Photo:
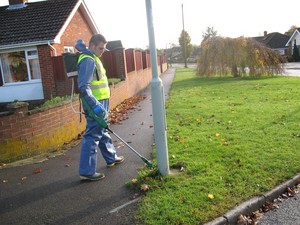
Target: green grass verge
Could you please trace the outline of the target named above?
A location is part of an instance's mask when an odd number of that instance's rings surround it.
[[[119,78],[108,78],[108,81],[110,85],[114,84],[115,85],[121,82],[121,79]]]
[[[51,97],[51,99],[46,101],[41,105],[35,107],[35,109],[42,109],[52,107],[62,103],[68,100],[70,100],[71,96],[66,96],[68,95],[64,96]],[[76,97],[76,94],[75,95]]]
[[[175,167],[179,160],[184,163],[185,171],[176,176],[160,177],[154,172],[141,172],[139,183],[149,183],[151,188],[141,202],[138,217],[139,224],[201,224],[222,215],[239,203],[252,197],[263,193],[300,172],[299,158],[300,154],[300,109],[299,104],[300,88],[300,78],[288,77],[278,77],[257,79],[237,78],[200,78],[196,76],[194,71],[190,69],[177,69],[170,93],[170,98],[167,104],[168,142],[170,165]]]

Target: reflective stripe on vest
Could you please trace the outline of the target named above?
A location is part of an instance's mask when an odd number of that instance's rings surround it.
[[[110,98],[110,91],[107,77],[106,76],[106,71],[103,66],[101,61],[100,60],[97,56],[92,57],[92,56],[84,54],[83,54],[79,56],[78,63],[85,58],[90,58],[94,60],[96,64],[96,69],[94,73],[93,79],[91,83],[90,82],[90,87],[92,91],[93,96],[98,100],[102,100]],[[99,80],[97,80],[96,70],[97,70],[98,74]]]
[[[91,90],[99,89],[104,88],[106,88],[110,86],[107,84],[98,84],[100,85],[95,85],[91,86]]]

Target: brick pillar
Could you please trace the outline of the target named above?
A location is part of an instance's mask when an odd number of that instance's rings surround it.
[[[47,45],[40,45],[42,46],[38,46],[38,51],[39,61],[41,72],[41,76],[44,94],[45,100],[47,100],[51,98],[51,96],[56,96],[56,89],[53,71],[53,66],[51,56],[51,50],[49,46]]]
[[[122,79],[126,79],[127,75],[126,62],[125,49],[123,48],[120,48],[113,50],[116,64],[116,71],[118,75],[118,77]]]

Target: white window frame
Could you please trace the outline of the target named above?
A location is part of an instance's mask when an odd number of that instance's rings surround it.
[[[75,53],[75,50],[73,46],[64,46],[64,53]]]
[[[28,77],[28,81],[15,82],[7,83],[5,82],[3,70],[2,66],[1,57],[0,60],[0,67],[3,84],[2,86],[8,86],[21,85],[33,83],[41,83],[41,78],[39,79],[32,79],[30,68],[29,60],[32,59],[38,59],[39,61],[38,52],[38,51],[36,47],[31,47],[29,48],[22,48],[10,50],[0,51],[0,54],[4,53],[8,53],[24,51],[25,53],[26,62]],[[37,55],[28,55],[28,51],[29,53],[31,51],[36,51],[37,53]],[[1,89],[1,85],[0,87]]]

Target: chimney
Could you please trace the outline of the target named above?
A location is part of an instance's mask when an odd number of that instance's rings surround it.
[[[266,31],[264,31],[264,36],[265,38],[268,34],[268,32]]]
[[[27,3],[29,1],[27,0],[9,0],[9,5],[23,4]]]

